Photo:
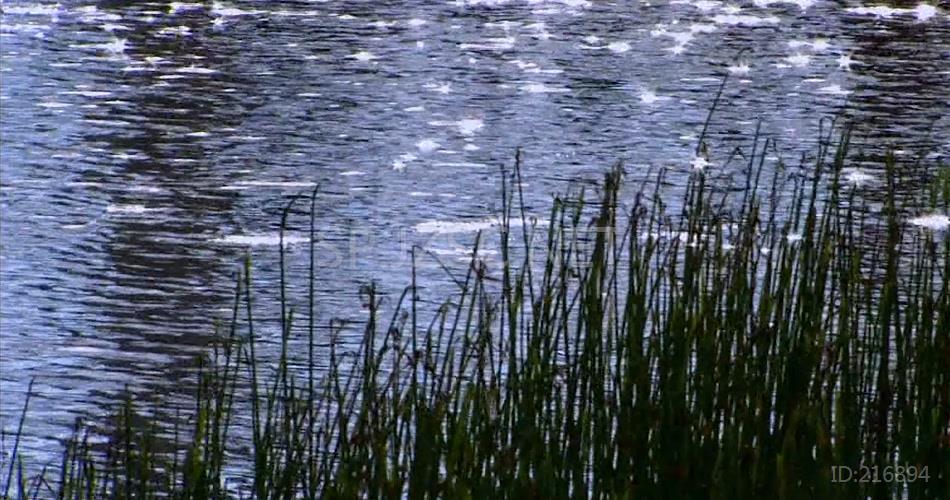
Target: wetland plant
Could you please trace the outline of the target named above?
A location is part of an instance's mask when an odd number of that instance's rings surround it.
[[[424,250],[413,249],[409,283],[385,319],[374,285],[361,291],[368,314],[359,346],[342,353],[337,337],[346,326],[329,320],[330,339],[320,337],[313,312],[319,266],[311,244],[309,276],[286,276],[281,245],[281,348],[274,368],[261,366],[248,259],[236,284],[231,318],[200,365],[194,405],[174,428],[175,444],[162,450],[156,434],[169,426],[140,417],[131,403],[118,410],[107,444],[93,445],[88,427],[78,426],[54,472],[28,477],[16,452],[4,468],[4,495],[21,498],[402,498],[762,498],[950,498],[950,239],[907,225],[895,202],[895,161],[885,160],[886,196],[880,213],[870,213],[841,174],[848,166],[848,133],[824,137],[815,159],[786,187],[780,186],[780,168],[762,178],[766,147],[753,145],[740,195],[715,189],[702,168],[692,172],[681,213],[668,214],[661,195],[662,173],[627,196],[621,167],[607,172],[592,203],[583,190],[554,199],[545,228],[531,223],[525,216],[519,154],[513,171],[504,174],[501,221],[495,233],[478,233],[464,275],[452,278],[459,289],[426,318],[421,310],[415,263]],[[306,353],[287,349],[300,315],[287,305],[286,284],[291,279],[308,280]],[[930,201],[945,211],[950,181],[942,180]],[[489,268],[482,254],[496,240],[500,265]],[[294,199],[282,215],[282,235],[293,204],[304,204],[307,196]],[[314,191],[309,198],[311,242],[314,236]],[[329,370],[314,370],[315,355],[329,360]],[[248,431],[234,429],[239,418]]]

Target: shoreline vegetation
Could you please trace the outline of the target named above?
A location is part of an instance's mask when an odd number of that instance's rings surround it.
[[[871,214],[847,179],[849,133],[843,131],[822,137],[813,164],[800,168],[791,188],[781,189],[780,171],[763,174],[766,145],[756,137],[748,161],[745,191],[723,193],[710,186],[702,168],[691,175],[681,213],[668,215],[660,194],[662,173],[621,201],[622,167],[610,169],[592,202],[583,191],[554,199],[545,228],[525,217],[519,154],[502,184],[502,212],[497,234],[477,233],[466,275],[453,278],[459,289],[429,318],[420,309],[414,248],[410,279],[391,316],[381,317],[380,298],[371,284],[361,291],[368,314],[358,352],[339,353],[336,339],[343,326],[330,320],[331,339],[315,339],[314,284],[320,268],[313,251],[316,189],[310,196],[310,276],[285,277],[283,243],[280,255],[281,348],[275,366],[264,366],[259,355],[249,257],[236,284],[231,318],[200,365],[193,410],[176,420],[172,450],[160,447],[157,430],[170,424],[143,419],[131,401],[116,412],[107,443],[94,444],[88,428],[78,425],[58,464],[49,465],[40,476],[29,476],[15,445],[2,470],[2,496],[12,498],[492,498],[821,498],[950,498],[950,238],[907,224],[895,205],[895,159],[884,160],[887,196],[880,214]],[[308,312],[290,309],[285,285],[290,278],[309,280]],[[947,212],[950,183],[944,175],[931,193],[934,208]],[[306,352],[290,349],[291,325],[307,324]],[[501,268],[490,272],[481,256],[496,235]],[[282,214],[281,239],[294,204],[306,204],[307,195],[293,199]],[[315,358],[329,358],[329,371],[316,373]],[[228,477],[244,477],[245,485],[237,489]]]

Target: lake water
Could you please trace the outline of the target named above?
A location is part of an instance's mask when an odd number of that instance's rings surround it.
[[[871,197],[880,194],[882,152],[894,147],[902,168],[898,190],[911,201],[950,152],[950,11],[936,3],[869,3],[819,0],[689,1],[483,1],[261,2],[206,3],[122,2],[2,3],[0,91],[0,244],[0,370],[2,426],[13,430],[30,378],[36,379],[25,448],[37,452],[67,434],[75,416],[104,414],[127,385],[143,400],[173,407],[188,394],[181,383],[213,333],[213,319],[226,316],[242,254],[252,252],[265,338],[276,338],[277,228],[282,207],[291,195],[322,186],[318,202],[318,317],[360,319],[358,287],[374,278],[390,297],[409,282],[408,247],[420,243],[450,264],[463,257],[476,229],[489,228],[499,209],[500,165],[511,165],[516,147],[525,149],[524,186],[530,212],[544,214],[551,196],[573,182],[595,181],[619,159],[633,180],[665,167],[673,199],[695,166],[693,151],[722,78],[730,76],[710,128],[708,171],[724,179],[742,169],[723,163],[737,145],[747,146],[760,120],[763,135],[781,141],[770,159],[797,164],[800,153],[814,150],[820,118],[842,113],[855,122],[855,148],[869,161],[853,175]],[[306,217],[297,213],[291,220],[289,266],[297,277],[306,265]],[[427,299],[438,300],[447,278],[433,258],[418,262]],[[306,280],[295,279],[290,293],[298,298]]]

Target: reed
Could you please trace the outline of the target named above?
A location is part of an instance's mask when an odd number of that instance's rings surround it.
[[[200,366],[195,401],[172,454],[156,450],[157,422],[139,422],[131,403],[119,410],[115,433],[103,451],[89,444],[87,431],[79,427],[66,446],[57,478],[15,476],[16,450],[6,469],[5,496],[36,498],[349,498],[360,497],[531,498],[911,498],[950,499],[950,240],[905,225],[894,201],[896,166],[893,157],[886,159],[887,200],[880,216],[872,214],[840,174],[848,164],[849,133],[823,135],[814,163],[799,168],[789,188],[780,177],[795,169],[780,167],[763,179],[765,152],[775,145],[755,139],[748,157],[746,185],[739,196],[716,189],[703,170],[692,173],[681,213],[670,214],[662,200],[663,174],[627,194],[619,165],[606,173],[594,203],[582,189],[554,199],[546,228],[531,223],[523,200],[520,153],[511,172],[504,172],[501,221],[497,235],[478,234],[464,276],[452,277],[459,289],[424,319],[415,267],[425,251],[413,248],[409,282],[388,319],[382,318],[379,296],[373,284],[361,290],[369,315],[356,356],[338,353],[337,337],[345,326],[331,319],[328,353],[318,348],[313,313],[319,264],[311,247],[306,319],[309,347],[303,360],[288,349],[296,316],[286,296],[283,245],[281,253],[281,346],[275,370],[265,371],[258,352],[249,258],[236,282],[232,314]],[[243,450],[234,427],[238,407],[250,411],[250,449]],[[481,257],[490,236],[497,236],[502,266],[495,275]],[[950,181],[945,176],[934,188],[930,202],[946,210]],[[225,480],[230,474],[248,479],[245,491]],[[310,196],[310,235],[314,233],[316,190]],[[286,228],[296,197],[282,213],[281,235]],[[323,374],[313,368],[315,356],[330,360]],[[853,481],[843,481],[843,466],[853,470]]]

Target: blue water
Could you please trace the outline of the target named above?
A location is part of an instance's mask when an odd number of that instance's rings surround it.
[[[3,2],[0,83],[0,411],[4,430],[14,427],[29,379],[36,379],[25,448],[39,454],[70,430],[75,415],[102,415],[127,385],[143,400],[172,408],[184,398],[193,360],[213,336],[213,321],[226,318],[242,254],[251,251],[265,338],[276,338],[276,256],[278,215],[290,196],[318,185],[319,318],[363,319],[358,286],[374,279],[390,298],[409,282],[408,249],[419,243],[453,267],[461,264],[476,229],[488,229],[500,209],[500,165],[510,166],[517,146],[525,149],[524,187],[530,213],[544,215],[551,196],[573,182],[590,183],[620,159],[633,182],[665,167],[672,200],[695,166],[694,150],[716,91],[728,75],[721,103],[710,125],[708,173],[723,182],[742,172],[742,162],[725,164],[735,146],[748,147],[755,128],[780,141],[768,162],[798,164],[800,154],[814,149],[822,116],[854,121],[856,149],[869,160],[857,172],[864,196],[880,197],[880,155],[894,147],[902,168],[898,190],[912,201],[950,151],[947,83],[950,79],[950,12],[930,3],[887,8],[844,1],[637,2],[497,1],[147,3],[124,6],[114,2]],[[306,268],[306,204],[291,219],[289,264],[296,277]],[[427,300],[437,301],[452,286],[433,257],[418,262]],[[297,298],[307,284],[296,279],[290,293]]]

